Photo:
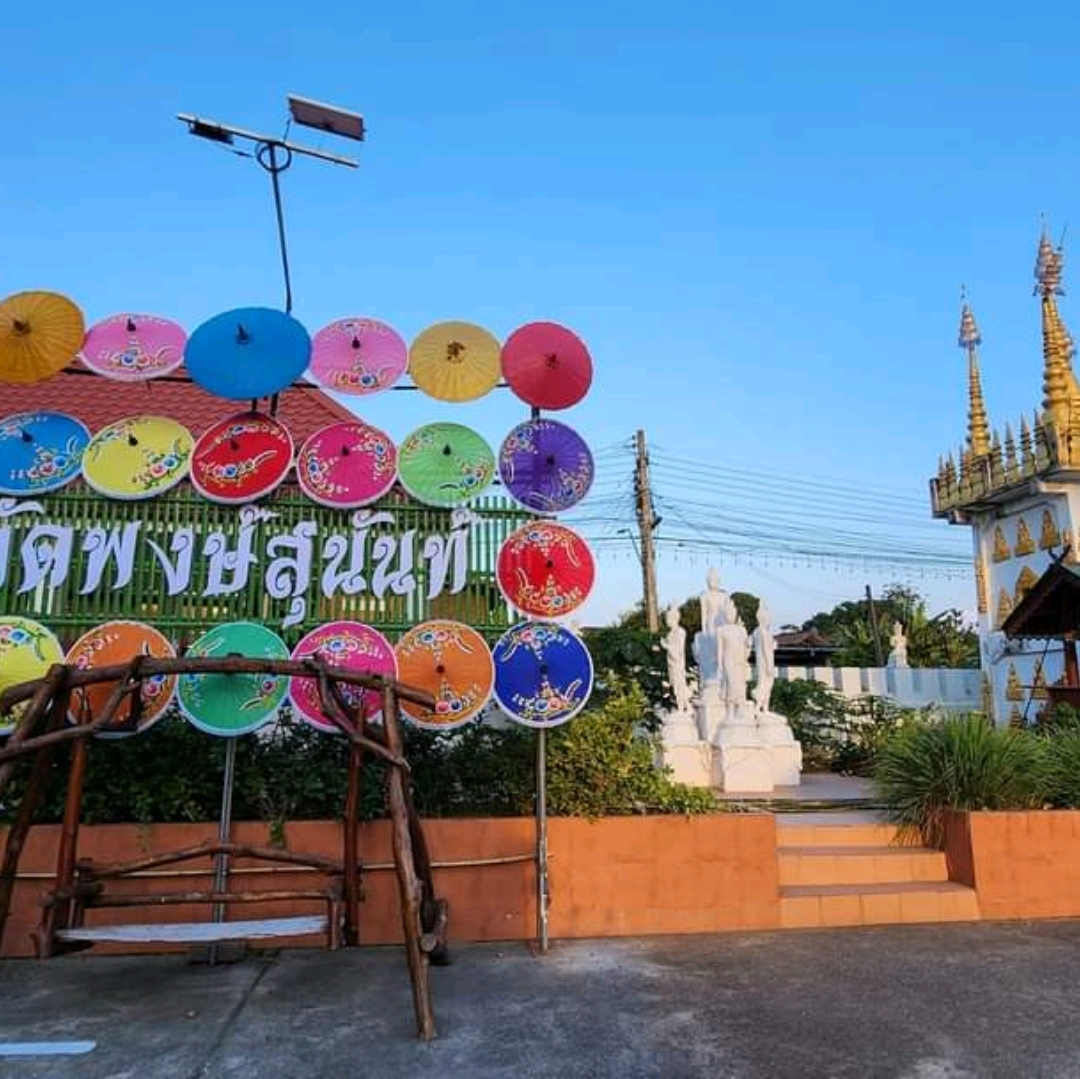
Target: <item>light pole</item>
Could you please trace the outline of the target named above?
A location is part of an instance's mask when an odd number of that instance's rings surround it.
[[[365,134],[363,117],[359,114],[293,95],[287,95],[290,117],[284,136],[279,138],[187,114],[178,114],[178,119],[187,125],[190,134],[233,148],[238,140],[253,146],[253,151],[233,151],[254,158],[261,168],[270,175],[285,289],[285,313],[292,313],[292,288],[279,175],[290,167],[295,155],[307,156],[333,164],[357,169],[359,163],[354,159],[288,141],[288,130],[293,122],[341,137],[363,142]]]

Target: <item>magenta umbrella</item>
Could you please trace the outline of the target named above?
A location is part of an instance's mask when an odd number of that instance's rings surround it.
[[[331,323],[319,331],[313,339],[309,376],[326,389],[349,395],[371,395],[387,389],[395,383],[406,370],[408,361],[408,346],[402,337],[389,325],[371,318],[344,318]]]
[[[124,382],[141,381],[166,375],[182,365],[187,335],[179,325],[167,319],[152,315],[124,313],[111,316],[94,324],[87,333],[79,356],[83,364],[91,370],[108,378]]]

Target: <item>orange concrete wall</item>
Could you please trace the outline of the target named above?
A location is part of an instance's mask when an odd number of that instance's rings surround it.
[[[550,931],[552,938],[718,931],[779,926],[779,893],[774,819],[766,813],[706,816],[609,818],[594,822],[559,817],[549,821]],[[435,870],[437,892],[449,900],[452,941],[525,940],[536,935],[535,870],[530,860],[496,865],[446,865]],[[532,856],[535,824],[529,819],[426,820],[424,827],[434,863]],[[362,826],[360,841],[365,899],[361,911],[361,942],[375,944],[401,941],[401,925],[387,821]],[[216,836],[214,824],[84,826],[80,831],[79,856],[97,861],[128,861],[142,854],[181,849]],[[4,937],[3,955],[32,955],[30,933],[38,921],[38,898],[50,886],[59,828],[44,825],[32,831],[23,855],[11,916]],[[291,851],[339,856],[343,840],[339,822],[298,822],[285,826],[286,845]],[[88,921],[204,920],[210,916],[206,908],[99,910],[88,915]],[[247,874],[238,863],[234,886],[246,890],[311,885],[313,875],[291,871]],[[205,877],[166,877],[122,884],[123,890],[184,890],[208,885],[210,865],[204,865]],[[241,906],[232,917],[315,913],[326,908],[316,902]],[[233,840],[252,845],[269,845],[268,825],[248,822],[234,825]]]
[[[986,919],[1014,919],[1080,916],[1080,811],[1043,810],[1016,812],[977,812],[952,814],[947,825],[946,852],[952,879],[975,885],[981,916]]]

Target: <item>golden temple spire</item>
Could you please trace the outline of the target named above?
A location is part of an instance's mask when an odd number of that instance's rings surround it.
[[[961,289],[962,304],[961,321],[959,333],[959,346],[967,350],[969,400],[967,441],[973,456],[981,457],[990,453],[989,422],[982,391],[977,349],[982,342],[972,310],[966,302],[966,291]]]
[[[1043,406],[1051,422],[1063,428],[1067,424],[1071,391],[1075,380],[1070,377],[1070,341],[1058,313],[1055,296],[1062,294],[1063,252],[1053,247],[1044,228],[1040,238],[1035,268],[1036,292],[1041,294],[1041,313],[1044,361],[1043,389],[1044,395]]]

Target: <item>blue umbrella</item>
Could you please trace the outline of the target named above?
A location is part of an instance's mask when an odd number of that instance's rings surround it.
[[[82,465],[82,455],[90,439],[89,430],[78,420],[59,412],[41,411],[14,414],[0,420],[0,494],[22,496],[44,493],[59,489],[79,475]]]
[[[588,649],[577,635],[557,624],[545,622],[523,622],[512,627],[501,637],[492,650],[495,671],[494,696],[501,709],[511,718],[524,725],[536,728],[548,728],[558,726],[573,718],[586,704],[593,687],[593,663]]]
[[[293,383],[307,368],[311,354],[311,341],[307,330],[287,313],[267,308],[241,308],[222,313],[201,324],[188,339],[184,355],[185,365],[193,381],[210,392],[225,398],[247,400],[274,395]]]

